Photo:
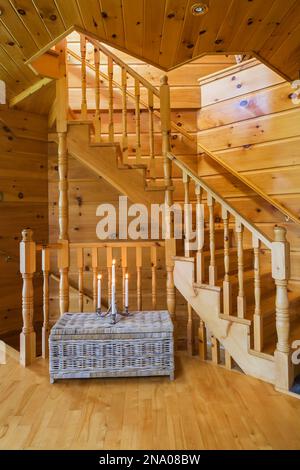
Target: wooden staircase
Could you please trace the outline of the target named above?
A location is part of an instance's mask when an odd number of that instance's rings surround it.
[[[142,203],[148,206],[155,203],[159,204],[163,202],[165,188],[161,186],[151,186],[147,180],[147,165],[139,164],[131,165],[123,162],[121,147],[118,142],[112,143],[95,142],[93,136],[93,126],[92,122],[77,120],[68,122],[68,126],[67,143],[68,153],[89,169],[99,176],[103,178],[122,194],[127,196],[129,200],[138,203]],[[57,134],[52,134],[50,138],[58,143],[58,138]]]
[[[167,205],[172,206],[174,192],[184,208],[184,242],[176,249],[171,218],[165,218],[170,228],[171,237],[164,244],[166,263],[166,288],[167,306],[176,325],[174,285],[187,302],[188,319],[187,325],[188,351],[193,352],[194,326],[192,310],[199,316],[199,350],[201,359],[207,360],[207,344],[211,343],[212,359],[216,364],[220,363],[220,347],[224,350],[226,367],[232,369],[235,363],[244,373],[274,384],[278,390],[288,391],[292,385],[296,370],[290,360],[291,347],[290,332],[292,338],[297,334],[299,322],[298,312],[299,296],[294,293],[289,297],[288,286],[290,256],[284,228],[275,227],[274,239],[269,238],[227,202],[193,171],[171,153],[170,138],[172,128],[189,139],[187,131],[172,122],[170,116],[170,93],[167,78],[163,76],[160,91],[155,88],[99,43],[82,36],[81,41],[81,69],[82,91],[81,118],[77,120],[70,111],[67,97],[65,75],[58,83],[58,97],[64,96],[63,117],[57,115],[57,133],[50,137],[58,143],[60,187],[60,252],[65,254],[59,256],[61,313],[66,311],[68,290],[69,250],[72,245],[68,243],[67,228],[67,152],[108,182],[132,201],[148,205],[165,201]],[[135,158],[128,158],[127,99],[134,100],[135,118]],[[154,118],[158,119],[161,135],[159,154],[163,159],[164,175],[163,184],[157,184],[155,171]],[[147,111],[149,120],[149,153],[143,163],[142,153],[140,111],[142,107]],[[122,134],[114,133],[114,87],[120,89],[122,102]],[[103,132],[100,109],[101,89],[101,78],[108,82],[108,98],[107,131]],[[86,67],[91,68],[95,75],[95,106],[89,114],[86,86]],[[197,248],[194,253],[191,249],[190,233],[194,224],[197,235]],[[91,41],[94,47],[93,61],[86,59],[86,41]],[[103,52],[107,58],[107,75],[99,68],[99,56]],[[114,66],[121,67],[121,84],[114,81]],[[135,94],[129,93],[127,89],[127,77],[134,82]],[[172,174],[174,170],[183,178],[173,186]],[[148,102],[141,100],[141,87],[146,89]],[[138,255],[138,272],[141,279],[141,259]],[[222,216],[217,220],[215,216],[217,207]],[[192,214],[186,209],[191,203],[193,208]],[[73,244],[73,248],[82,249],[81,245]],[[89,122],[87,116],[93,116]],[[82,262],[79,268],[82,273]]]

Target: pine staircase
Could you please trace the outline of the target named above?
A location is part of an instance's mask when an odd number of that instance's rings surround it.
[[[57,105],[56,121],[57,133],[50,136],[58,143],[60,198],[59,203],[60,243],[47,249],[57,251],[60,280],[60,311],[68,311],[68,274],[70,265],[69,254],[70,248],[77,251],[79,302],[82,307],[82,251],[87,245],[68,243],[68,208],[67,159],[68,153],[109,182],[132,201],[146,204],[166,202],[167,206],[172,206],[175,194],[184,207],[184,244],[175,243],[172,218],[167,213],[166,222],[170,229],[171,237],[161,244],[165,250],[166,289],[167,305],[175,323],[175,286],[187,302],[188,319],[187,324],[188,351],[194,353],[194,311],[199,319],[199,351],[201,359],[207,360],[207,345],[211,343],[212,361],[218,365],[221,361],[221,347],[225,355],[225,365],[231,370],[235,364],[245,373],[273,384],[278,390],[289,391],[297,371],[291,360],[292,338],[300,339],[298,308],[299,296],[294,294],[289,298],[288,287],[290,256],[285,229],[275,226],[274,239],[268,237],[227,202],[194,172],[171,152],[170,137],[172,129],[189,139],[193,139],[184,128],[171,121],[170,92],[166,76],[162,80],[159,91],[101,44],[82,35],[80,57],[63,42],[58,48],[62,69],[61,79],[57,80]],[[81,116],[78,120],[70,108],[68,97],[66,60],[67,53],[81,63]],[[134,101],[135,133],[135,158],[128,156],[128,99]],[[153,241],[145,245],[134,244],[137,251],[138,307],[141,307],[141,273],[142,263],[141,250],[148,248],[156,254],[157,245]],[[147,110],[149,122],[149,140],[146,158],[142,155],[140,108]],[[93,71],[95,82],[94,104],[91,111],[87,91],[87,67]],[[122,114],[121,131],[114,132],[114,99],[122,100]],[[103,114],[100,109],[101,79],[108,83],[107,92],[108,114]],[[30,349],[30,327],[21,340],[21,352],[23,347],[23,364],[30,363],[31,357],[26,351],[26,344]],[[164,185],[156,184],[156,154],[163,157]],[[24,233],[22,249],[29,257],[31,251],[36,251],[30,234]],[[88,245],[93,252],[93,279],[94,287],[97,271],[97,251],[101,244]],[[155,150],[154,128],[160,126],[161,138],[159,151]],[[152,298],[155,306],[156,264],[153,260]],[[126,251],[130,246],[121,244],[123,275],[126,269]],[[107,57],[107,75],[100,68],[100,53]],[[86,42],[93,44],[93,57],[87,60]],[[116,66],[121,68],[121,82],[114,81],[114,70]],[[173,186],[172,171],[182,176],[182,181]],[[109,254],[107,260],[108,278],[111,268],[111,246],[106,246]],[[25,303],[24,319],[30,326],[30,313]],[[134,82],[134,95],[127,88],[127,79]],[[27,267],[26,263],[20,268],[26,285]],[[147,103],[141,98],[141,88],[146,91]],[[196,251],[191,249],[193,236],[196,240]],[[120,93],[116,98],[114,88],[118,89]]]

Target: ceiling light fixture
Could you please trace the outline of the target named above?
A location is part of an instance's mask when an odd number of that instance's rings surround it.
[[[203,3],[197,3],[193,5],[191,9],[192,13],[194,16],[198,16],[206,14],[208,11],[208,5]]]

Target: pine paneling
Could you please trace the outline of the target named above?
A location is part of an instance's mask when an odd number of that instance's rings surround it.
[[[22,229],[29,227],[33,228],[35,241],[46,243],[48,239],[48,199],[47,176],[47,122],[45,117],[16,111],[1,111],[0,117],[3,125],[0,130],[0,221],[0,337],[12,344],[18,344],[17,336],[22,326],[21,305],[21,277],[19,273],[19,244]],[[41,307],[42,303],[41,278],[36,278],[35,283],[35,322],[41,322]],[[31,126],[37,127],[34,133]],[[14,130],[20,135],[11,134]],[[11,126],[12,131],[8,130],[7,126]],[[35,136],[40,140],[34,140]]]

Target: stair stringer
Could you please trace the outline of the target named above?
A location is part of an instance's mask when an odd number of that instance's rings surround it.
[[[194,283],[194,258],[178,259],[175,258],[174,277],[174,282],[176,287],[193,309],[205,323],[211,332],[220,342],[243,371],[246,374],[273,384],[275,383],[275,364],[270,355],[270,359],[251,354],[249,350],[250,327],[249,322],[237,318],[236,321],[221,318],[220,306],[221,294],[221,288],[207,285],[198,285]]]
[[[126,195],[131,202],[144,204],[147,206],[154,203],[162,204],[164,200],[164,192],[147,190],[145,180],[145,169],[141,168],[132,168],[119,165],[119,143],[107,143],[91,144],[90,139],[90,123],[82,123],[74,125],[69,125],[67,138],[68,152],[71,155],[99,176],[102,177],[122,194]]]

